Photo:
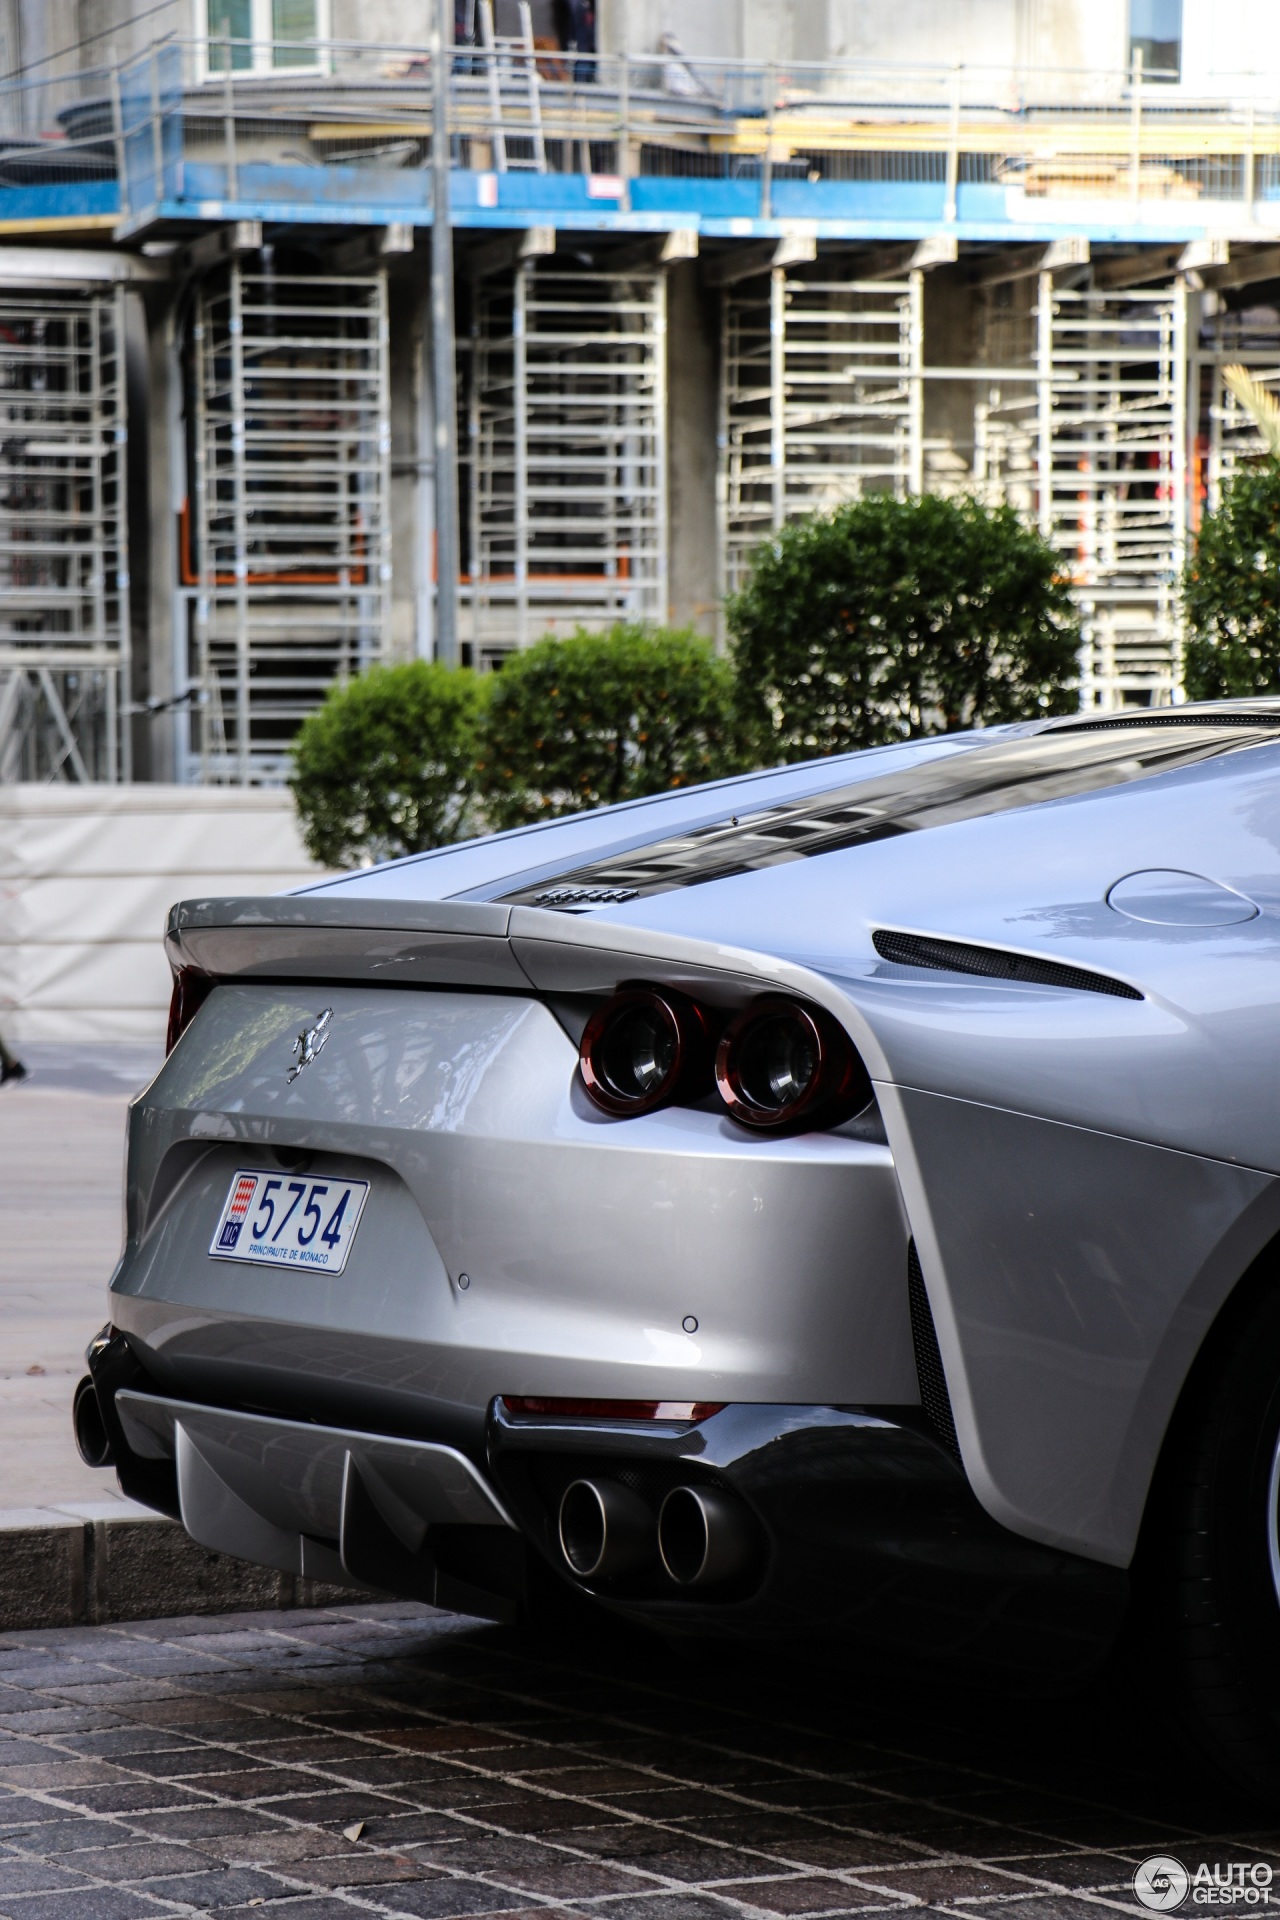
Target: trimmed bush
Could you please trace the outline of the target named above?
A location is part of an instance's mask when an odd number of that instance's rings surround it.
[[[1195,550],[1184,575],[1184,603],[1189,633],[1184,652],[1183,683],[1189,699],[1198,700],[1280,693],[1280,466],[1273,460],[1238,471],[1227,484],[1220,508],[1204,517]]]
[[[325,866],[372,863],[450,843],[472,831],[470,786],[486,687],[472,672],[416,660],[408,664],[373,668],[348,683],[331,687],[323,705],[305,719],[297,737],[290,781],[308,853]]]
[[[1076,613],[1054,551],[1007,506],[990,510],[972,499],[928,496],[903,501],[879,493],[786,527],[757,551],[750,580],[727,605],[744,716],[767,758],[801,760],[938,732],[1074,711],[1079,633]]]
[[[578,631],[566,638],[547,638],[508,660],[495,678],[485,720],[478,778],[487,825],[502,828],[690,785],[736,771],[743,763],[731,667],[695,632],[620,624],[603,634]]]

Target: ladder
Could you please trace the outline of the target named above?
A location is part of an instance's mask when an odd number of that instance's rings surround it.
[[[494,169],[501,174],[511,170],[548,171],[541,109],[540,78],[535,54],[530,0],[519,0],[520,35],[498,37],[495,32],[492,0],[478,0],[478,17],[488,87]],[[505,110],[522,111],[521,133],[509,134]],[[515,156],[508,142],[515,139],[528,151]]]

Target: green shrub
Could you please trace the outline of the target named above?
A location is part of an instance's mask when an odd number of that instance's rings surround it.
[[[744,715],[769,757],[799,760],[936,732],[1074,711],[1079,622],[1053,550],[1008,507],[991,510],[972,500],[929,496],[903,501],[880,492],[782,529],[757,551],[748,584],[727,605]]]
[[[472,672],[417,660],[407,664],[373,668],[351,681],[331,688],[323,705],[305,720],[297,737],[290,781],[307,850],[326,867],[375,862],[449,843],[471,830],[470,782],[474,767],[485,686]]]
[[[1228,483],[1220,507],[1205,517],[1184,577],[1184,602],[1189,636],[1184,651],[1183,682],[1189,699],[1207,699],[1280,693],[1280,465],[1270,460],[1238,471]]]
[[[487,823],[495,829],[677,788],[731,773],[744,764],[735,710],[733,670],[695,632],[618,624],[606,633],[576,632],[568,638],[547,638],[508,660],[495,679],[485,719],[478,781]]]

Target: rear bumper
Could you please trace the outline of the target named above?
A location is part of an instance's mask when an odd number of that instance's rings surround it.
[[[700,1424],[512,1418],[499,1399],[489,1411],[483,1464],[438,1439],[395,1436],[198,1404],[157,1392],[118,1333],[90,1353],[93,1373],[124,1490],[178,1515],[193,1537],[215,1550],[326,1580],[385,1591],[492,1618],[513,1617],[527,1588],[530,1553],[564,1583],[620,1614],[670,1633],[885,1649],[993,1672],[1071,1677],[1094,1668],[1113,1642],[1127,1601],[1127,1575],[1115,1569],[1021,1539],[995,1523],[979,1506],[957,1462],[930,1434],[919,1410],[732,1404]],[[700,1596],[674,1586],[656,1559],[613,1585],[571,1580],[559,1550],[556,1518],[564,1487],[584,1476],[623,1482],[656,1518],[663,1496],[676,1486],[716,1487],[739,1507],[759,1546],[740,1579]]]
[[[586,1588],[610,1609],[669,1631],[795,1643],[799,1636],[830,1646],[878,1648],[1012,1674],[1050,1672],[1061,1679],[1091,1671],[1112,1647],[1128,1602],[1126,1572],[1028,1541],[997,1524],[979,1505],[959,1463],[934,1436],[921,1410],[733,1404],[696,1427],[511,1418],[498,1400],[487,1423],[489,1467],[509,1511],[542,1557],[562,1571],[557,1525],[560,1495],[579,1476],[620,1479],[640,1493],[656,1517],[664,1495],[678,1485],[720,1487],[749,1511],[762,1543],[753,1571],[735,1586],[696,1598],[674,1587],[658,1565],[619,1585]]]
[[[917,1393],[905,1280],[907,1234],[895,1166],[884,1141],[844,1133],[756,1138],[711,1112],[676,1107],[614,1123],[589,1107],[578,1081],[576,1048],[548,1005],[511,994],[327,987],[323,998],[291,987],[233,983],[217,987],[131,1114],[128,1242],[112,1283],[111,1320],[128,1333],[154,1380],[174,1397],[214,1404],[246,1403],[346,1427],[415,1429],[420,1404],[451,1402],[454,1443],[481,1445],[486,1411],[496,1394],[787,1402],[910,1402]],[[209,1252],[233,1181],[242,1170],[368,1181],[368,1196],[342,1272],[256,1265]],[[288,1079],[295,1035],[327,1005],[333,1014],[324,1051],[299,1079]]]
[[[351,1430],[181,1400],[157,1392],[118,1332],[92,1343],[88,1361],[123,1491],[179,1519],[193,1539],[211,1550],[325,1582],[386,1592],[496,1619],[512,1616],[523,1585],[525,1550],[514,1522],[487,1479],[465,1455],[443,1442]]]

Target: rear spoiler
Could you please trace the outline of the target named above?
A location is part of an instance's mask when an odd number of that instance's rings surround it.
[[[683,989],[714,1004],[739,1005],[745,992],[791,992],[825,1007],[867,1045],[869,1066],[880,1054],[846,995],[825,975],[774,956],[588,915],[568,915],[537,908],[454,901],[424,902],[281,895],[187,900],[170,909],[165,945],[172,970],[191,968],[218,979],[311,980],[332,983],[462,987],[482,990],[558,994],[607,994],[638,978]]]
[[[528,991],[530,983],[516,960],[507,938],[511,908],[479,903],[373,901],[282,895],[187,900],[171,908],[165,938],[166,954],[175,973],[186,966],[215,977],[459,985]]]

